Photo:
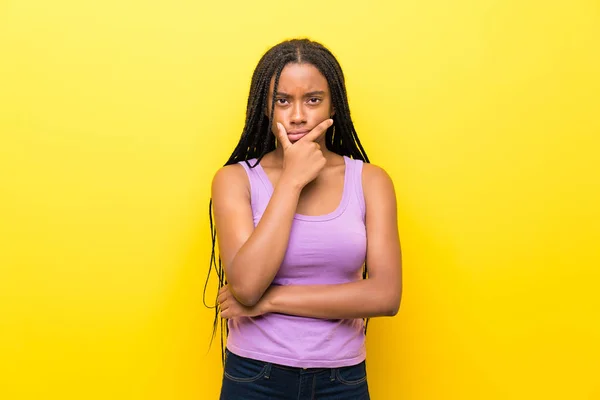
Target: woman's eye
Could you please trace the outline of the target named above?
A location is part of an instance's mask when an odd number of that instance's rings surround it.
[[[287,100],[283,98],[280,98],[276,99],[276,102],[279,104],[283,105],[287,103]]]
[[[320,102],[320,99],[318,98],[313,98],[309,99],[309,102],[313,104],[316,104]]]

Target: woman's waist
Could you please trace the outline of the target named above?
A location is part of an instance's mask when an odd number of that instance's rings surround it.
[[[262,355],[276,356],[285,365],[304,366],[303,361],[338,360],[352,359],[354,361],[364,353],[364,325],[362,319],[319,319],[299,317],[274,313],[252,318],[236,318],[229,321],[229,328],[228,343],[238,349],[246,350],[246,356],[258,358]],[[270,361],[277,362],[271,358]]]

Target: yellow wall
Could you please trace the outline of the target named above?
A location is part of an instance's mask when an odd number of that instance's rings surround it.
[[[213,314],[202,306],[201,294],[209,256],[207,205],[211,175],[227,159],[241,131],[250,76],[261,54],[283,38],[308,35],[333,49],[345,69],[354,120],[372,161],[387,168],[396,183],[403,245],[405,293],[398,317],[373,321],[368,339],[370,385],[374,399],[600,399],[599,207],[600,9],[598,1],[477,1],[300,2],[82,1],[2,0],[0,12],[0,399],[215,399],[221,375],[218,344],[206,355]]]

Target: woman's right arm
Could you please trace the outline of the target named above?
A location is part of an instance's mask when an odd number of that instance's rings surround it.
[[[327,163],[319,146],[316,142],[334,122],[330,118],[320,123],[305,136],[292,145],[283,126],[278,124],[277,138],[283,151],[283,169],[272,196],[260,221],[254,229],[250,198],[250,184],[243,167],[239,165],[226,166],[219,170],[213,179],[212,192],[213,207],[220,252],[230,289],[240,303],[247,306],[256,305],[271,284],[280,267],[286,252],[293,219],[302,189],[310,182],[316,178]]]
[[[280,179],[275,188],[266,210],[255,229],[250,200],[250,188],[248,178],[241,164],[222,167],[215,175],[212,185],[212,200],[220,254],[223,262],[230,289],[238,301],[247,306],[255,305],[269,286],[278,271],[286,252],[293,219],[302,187],[292,181]]]

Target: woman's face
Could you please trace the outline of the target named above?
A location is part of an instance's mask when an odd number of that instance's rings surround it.
[[[319,124],[333,115],[333,110],[329,88],[326,78],[322,75],[316,67],[307,63],[290,63],[284,67],[281,73],[275,100],[273,124],[271,128],[272,132],[277,132],[277,122],[282,123],[288,134],[288,138],[292,143],[298,140]],[[272,100],[274,84],[274,78],[272,78],[269,91],[267,116],[270,111]],[[320,141],[326,140],[324,134]]]

